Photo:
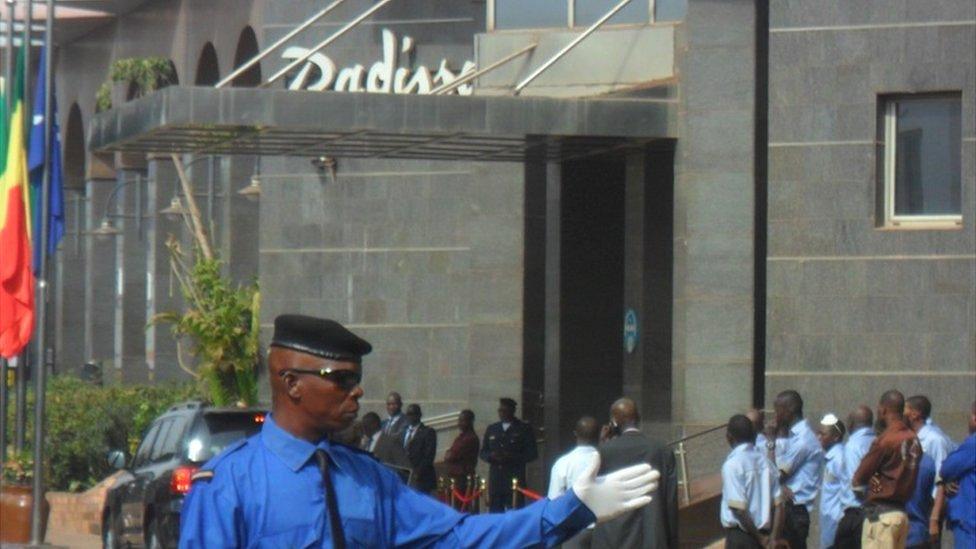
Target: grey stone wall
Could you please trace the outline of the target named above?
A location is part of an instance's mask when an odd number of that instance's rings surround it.
[[[936,419],[958,440],[964,435],[968,407],[976,395],[976,198],[976,4],[966,0],[930,2],[806,1],[771,1],[769,142],[769,205],[767,401],[783,388],[796,388],[806,397],[811,418],[829,410],[844,414],[858,403],[873,405],[881,392],[894,386],[909,395],[922,392],[933,399]],[[953,91],[962,92],[962,185],[963,227],[953,230],[881,230],[874,213],[877,195],[876,148],[879,94]]]
[[[675,161],[674,214],[673,412],[675,420],[684,423],[689,434],[705,426],[723,423],[731,414],[750,405],[752,395],[754,226],[753,134],[755,59],[755,8],[752,0],[719,1],[691,0],[676,54],[680,93],[679,137]]]
[[[493,419],[498,396],[521,394],[522,195],[521,165],[407,161],[367,161],[339,160],[337,180],[316,173],[307,160],[266,159],[261,208],[260,258],[263,296],[262,325],[268,331],[276,314],[299,313],[334,318],[372,342],[375,350],[365,361],[364,408],[381,412],[387,391],[398,390],[406,402],[420,403],[427,417],[471,407],[477,415],[480,428]]]

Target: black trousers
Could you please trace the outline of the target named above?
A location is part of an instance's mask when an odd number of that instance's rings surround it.
[[[782,537],[789,542],[791,549],[806,549],[807,545],[807,539],[809,534],[810,520],[807,508],[803,505],[797,505],[786,501]]]
[[[762,546],[751,536],[746,532],[738,528],[725,528],[725,549],[762,549]]]
[[[860,549],[863,524],[865,515],[862,508],[849,508],[845,510],[844,515],[839,523],[836,531],[834,549]]]

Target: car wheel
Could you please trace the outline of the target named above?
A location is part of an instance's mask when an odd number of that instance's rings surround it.
[[[121,549],[121,545],[118,530],[116,527],[116,523],[110,510],[103,521],[102,530],[103,549]]]

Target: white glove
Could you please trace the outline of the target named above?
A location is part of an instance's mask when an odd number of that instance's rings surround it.
[[[600,459],[597,454],[588,468],[576,481],[572,488],[577,497],[595,514],[598,523],[607,521],[648,504],[652,499],[649,493],[657,489],[660,474],[646,463],[630,466],[602,476],[596,476],[600,466]]]

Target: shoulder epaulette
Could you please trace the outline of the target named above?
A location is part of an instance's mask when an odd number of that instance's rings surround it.
[[[210,481],[214,476],[214,472],[211,470],[200,470],[191,475],[191,482],[196,482],[202,480]]]

